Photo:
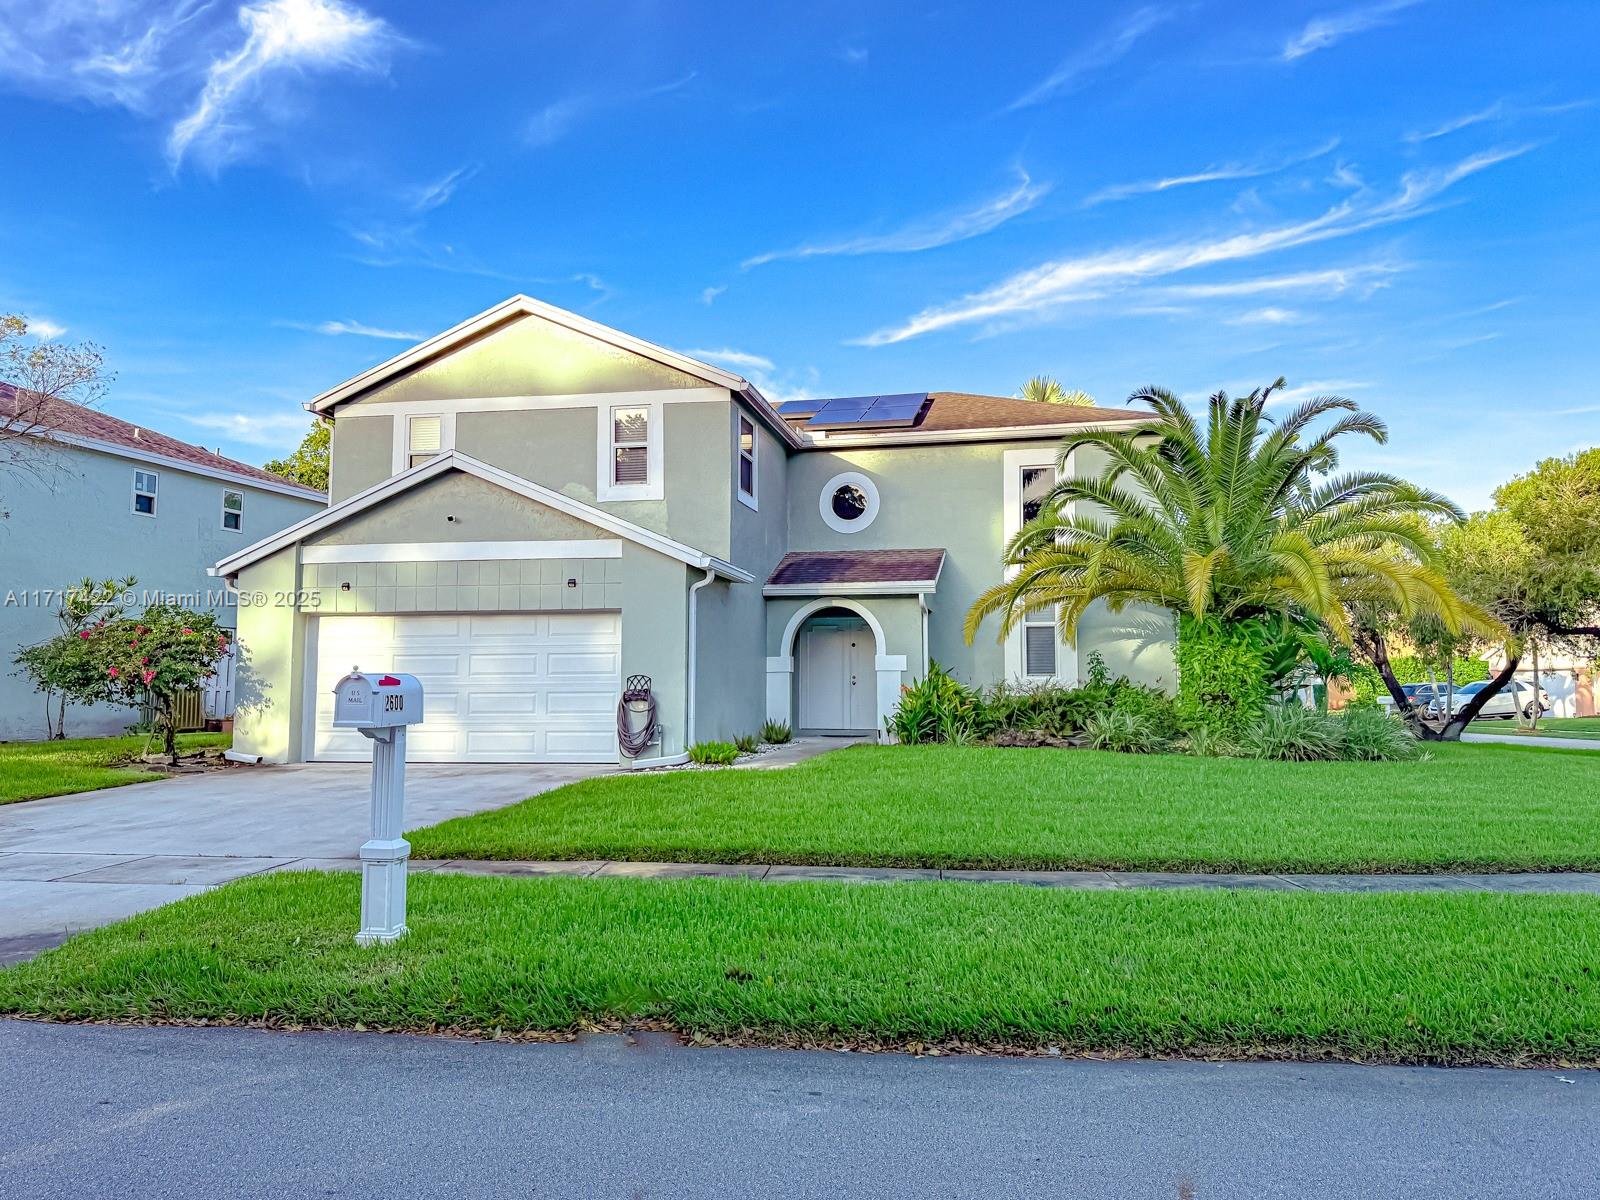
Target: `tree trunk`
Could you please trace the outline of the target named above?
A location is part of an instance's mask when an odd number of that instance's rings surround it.
[[[163,696],[161,700],[159,712],[164,728],[164,750],[171,766],[177,766],[179,761],[176,743],[175,710],[171,696]]]
[[[1537,638],[1533,638],[1531,643],[1532,680],[1533,696],[1531,701],[1532,709],[1532,714],[1529,720],[1529,730],[1536,732],[1541,711],[1540,699],[1541,691],[1540,669]]]
[[[1506,647],[1507,661],[1505,666],[1485,687],[1475,694],[1461,710],[1453,716],[1433,735],[1423,735],[1426,740],[1459,741],[1463,733],[1489,700],[1500,691],[1513,679],[1521,658],[1521,647],[1508,642]]]
[[[1454,675],[1453,671],[1454,661],[1453,653],[1446,664],[1446,681],[1447,687],[1445,709],[1446,721],[1453,715],[1454,705]]]
[[[65,739],[65,710],[67,706],[67,696],[64,691],[59,697],[55,737],[59,739]]]
[[[1376,631],[1358,631],[1356,639],[1379,673],[1396,705],[1397,710],[1417,737],[1426,741],[1459,741],[1462,734],[1486,703],[1512,679],[1520,662],[1521,643],[1507,641],[1507,663],[1504,669],[1467,702],[1462,709],[1449,715],[1441,726],[1435,726],[1426,721],[1407,697],[1393,673],[1384,636]]]

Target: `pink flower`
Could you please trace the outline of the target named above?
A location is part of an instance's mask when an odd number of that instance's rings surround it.
[[[79,633],[80,639],[88,639],[92,637],[92,632],[88,630],[84,630]]]
[[[180,632],[184,635],[193,635],[193,630],[185,626]]]
[[[149,685],[152,680],[155,677],[156,671],[147,669],[141,675],[142,681],[145,685]]]
[[[150,660],[149,660],[148,656],[141,658],[141,665],[148,665]]]
[[[146,627],[141,624],[136,626],[136,634],[141,635],[146,631]]]
[[[115,667],[108,668],[108,675],[113,678],[119,677],[120,673],[119,669]]]

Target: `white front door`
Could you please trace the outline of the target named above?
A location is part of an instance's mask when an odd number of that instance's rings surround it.
[[[315,725],[311,758],[324,761],[368,761],[371,743],[356,731],[332,729],[332,687],[351,667],[412,673],[423,683],[425,721],[408,732],[408,762],[610,762],[616,758],[615,712],[620,696],[620,614],[587,612],[508,615],[449,614],[390,616],[324,615],[316,620]]]
[[[877,724],[875,714],[876,673],[875,668],[875,640],[870,629],[863,624],[814,624],[803,628],[797,637],[795,664],[798,677],[798,727],[803,730],[839,732],[875,730]]]

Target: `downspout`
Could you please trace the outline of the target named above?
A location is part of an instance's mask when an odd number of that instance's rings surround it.
[[[688,597],[688,634],[687,693],[685,713],[685,750],[695,744],[697,676],[697,610],[698,592],[714,580],[715,570],[706,566],[704,578],[690,586]]]

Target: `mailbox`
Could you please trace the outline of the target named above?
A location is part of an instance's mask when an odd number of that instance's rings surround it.
[[[413,675],[390,673],[365,673],[356,668],[336,683],[332,725],[337,728],[374,729],[418,724],[423,721],[423,692],[419,681]]]

